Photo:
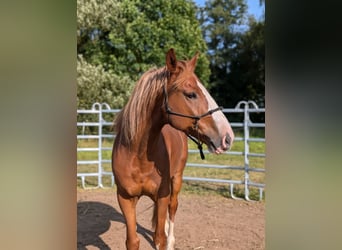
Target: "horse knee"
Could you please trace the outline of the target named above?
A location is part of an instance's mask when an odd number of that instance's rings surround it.
[[[174,221],[176,212],[177,212],[178,204],[178,200],[177,196],[175,196],[171,198],[171,201],[169,205],[169,219],[172,221]]]

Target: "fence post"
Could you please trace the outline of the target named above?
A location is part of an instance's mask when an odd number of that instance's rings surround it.
[[[241,108],[242,104],[243,105],[244,113],[244,122],[243,120],[244,134],[243,140],[244,142],[244,153],[243,151],[244,159],[244,172],[245,170],[244,177],[244,181],[245,199],[249,201],[252,201],[249,197],[249,157],[248,159],[249,151],[249,140],[250,136],[249,131],[249,126],[251,122],[250,120],[249,111],[249,107],[250,103],[255,109],[259,109],[258,108],[257,104],[253,101],[240,101],[236,106],[235,108]]]
[[[245,199],[248,200],[249,200],[249,190],[248,186],[249,180],[249,161],[248,157],[249,151],[249,145],[248,141],[249,137],[249,121],[250,121],[248,109],[248,103],[244,105],[244,158],[245,176]]]
[[[109,105],[106,103],[101,103],[100,122],[101,129],[100,144],[100,152],[101,152],[99,161],[100,163],[101,173],[100,171],[101,178],[101,182],[100,187],[103,188],[104,188],[104,186],[102,182],[102,178],[104,170],[103,171],[102,164],[102,141],[103,135],[102,133],[103,123],[107,122],[103,119],[103,109],[109,110],[111,109]]]
[[[250,121],[248,109],[249,107],[249,103],[245,101],[240,101],[237,106],[243,105],[244,111],[244,122],[243,120],[244,134],[243,140],[244,142],[244,153],[243,151],[244,159],[244,172],[245,170],[244,177],[244,183],[245,199],[248,200],[249,200],[249,190],[248,186],[249,180],[249,161],[248,157],[249,151],[249,145],[248,141],[249,137],[249,123]]]
[[[103,187],[102,182],[102,149],[101,151],[102,145],[102,105],[99,103],[97,102],[92,105],[92,110],[98,110],[98,158],[97,156],[98,164],[98,187]]]
[[[94,103],[92,106],[93,111],[95,108],[95,111],[97,106],[98,108],[99,113],[98,118],[98,124],[99,122],[98,129],[98,185],[100,188],[104,188],[102,181],[103,170],[102,165],[102,136],[103,138],[102,131],[103,123],[104,121],[102,111],[103,111],[103,107],[105,107],[105,109],[109,110],[111,109],[109,105],[106,103]]]

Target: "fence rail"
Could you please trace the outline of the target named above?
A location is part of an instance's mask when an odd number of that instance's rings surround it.
[[[104,166],[109,166],[111,162],[110,158],[103,157],[105,152],[110,153],[112,149],[111,145],[104,146],[103,139],[114,139],[116,136],[110,133],[108,128],[112,126],[113,116],[119,112],[119,109],[111,109],[109,105],[105,103],[93,103],[91,110],[77,110],[78,118],[77,126],[79,131],[77,137],[77,141],[93,139],[97,140],[97,147],[77,147],[77,153],[86,152],[90,153],[95,152],[92,159],[77,159],[77,176],[80,180],[82,187],[86,189],[86,178],[92,177],[97,179],[97,184],[90,188],[104,188],[103,178],[106,177],[110,179],[110,187],[114,185],[114,178],[111,171],[105,171]],[[237,171],[244,171],[244,175],[242,179],[236,180],[213,178],[194,177],[184,176],[182,180],[189,181],[197,181],[228,184],[229,186],[230,196],[235,199],[240,199],[234,193],[234,185],[244,185],[244,198],[249,201],[253,199],[250,198],[250,187],[259,189],[259,200],[262,200],[265,187],[264,183],[253,182],[250,178],[250,172],[265,173],[265,169],[250,166],[249,157],[258,157],[265,158],[265,153],[260,153],[250,152],[249,142],[254,142],[265,143],[265,138],[250,138],[250,128],[261,128],[265,129],[265,123],[253,123],[250,118],[250,113],[264,113],[266,109],[260,108],[252,101],[241,101],[233,109],[224,108],[223,112],[227,114],[235,113],[239,113],[243,114],[243,122],[231,122],[232,128],[243,128],[243,137],[235,137],[235,141],[243,141],[243,151],[233,151],[225,152],[225,154],[242,156],[244,161],[243,166],[233,166],[203,163],[197,163],[187,162],[186,166],[200,168],[210,168],[223,169]],[[84,121],[78,121],[85,115],[92,116],[87,118],[92,122]],[[198,154],[198,150],[189,149],[189,154]],[[208,150],[203,150],[204,154],[209,154]],[[82,170],[82,166],[87,167],[87,171]],[[106,120],[104,116],[111,116]]]

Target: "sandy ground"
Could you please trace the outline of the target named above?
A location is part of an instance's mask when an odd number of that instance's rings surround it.
[[[264,218],[265,208],[265,202],[255,202],[239,201],[223,197],[217,195],[205,196],[181,194],[179,198],[179,207],[176,215],[175,228],[175,233],[176,241],[175,248],[179,250],[194,249],[225,249],[238,250],[265,249],[265,222]],[[77,243],[78,249],[116,249],[125,250],[125,228],[124,219],[121,213],[116,197],[116,193],[112,190],[78,190],[77,195],[77,207],[78,221],[77,230],[78,241]],[[137,208],[138,234],[140,238],[140,250],[154,249],[152,239],[151,219],[153,208],[152,209],[153,202],[147,197],[142,197],[139,201]]]

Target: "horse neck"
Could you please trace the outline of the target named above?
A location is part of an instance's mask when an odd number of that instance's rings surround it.
[[[146,155],[148,151],[157,146],[157,143],[163,127],[166,124],[165,119],[162,112],[161,111],[161,103],[157,102],[152,112],[151,111],[151,116],[146,119],[146,123],[140,133],[137,137],[135,143],[133,143],[132,147],[133,151],[135,151],[140,155]]]

